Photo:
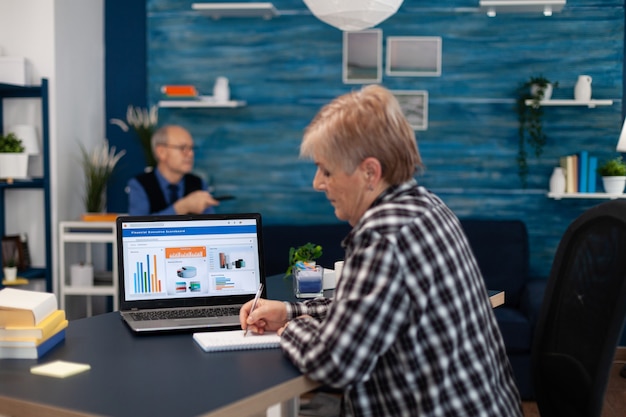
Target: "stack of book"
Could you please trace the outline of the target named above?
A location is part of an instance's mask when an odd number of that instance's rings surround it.
[[[0,291],[0,358],[19,358],[36,359],[40,357],[65,340],[65,330],[68,326],[65,311],[59,309],[55,294],[9,288],[5,288]]]
[[[597,157],[589,155],[588,151],[581,151],[577,153],[560,157],[560,165],[563,169],[566,179],[566,184],[565,193],[595,193],[596,191],[598,161]]]
[[[165,85],[161,87],[161,91],[164,96],[164,98],[169,100],[176,99],[185,99],[189,100],[198,98],[199,94],[195,86],[191,85]]]

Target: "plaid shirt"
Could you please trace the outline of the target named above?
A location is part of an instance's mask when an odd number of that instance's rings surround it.
[[[281,348],[294,364],[311,378],[333,387],[343,388],[342,415],[357,416],[493,416],[522,417],[521,403],[512,372],[481,274],[457,218],[440,199],[412,180],[384,192],[371,206],[343,242],[346,252],[344,267],[332,300],[320,298],[300,303],[286,303],[290,321],[282,336]],[[296,318],[304,313],[311,316]]]

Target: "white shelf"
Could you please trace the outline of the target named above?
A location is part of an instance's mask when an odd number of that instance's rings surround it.
[[[217,102],[209,98],[211,97],[204,97],[204,98],[193,100],[162,100],[158,102],[158,106],[162,108],[233,108],[242,107],[246,105],[246,101],[238,101],[232,100],[224,102]]]
[[[219,19],[223,17],[235,17],[239,18],[244,17],[261,17],[267,20],[279,15],[277,9],[269,2],[253,2],[249,3],[192,3],[192,9],[204,12],[208,14],[215,19]]]
[[[543,100],[539,102],[540,106],[585,106],[590,108],[594,108],[597,106],[609,106],[613,105],[613,100],[597,100],[581,101],[570,99],[555,99],[551,100]],[[533,105],[533,100],[525,100],[526,105],[529,106]]]
[[[92,315],[92,305],[90,296],[113,296],[113,309],[118,310],[118,279],[116,231],[116,222],[62,221],[59,225],[59,281],[58,286],[61,309],[65,309],[65,296],[70,295],[81,295],[87,297],[87,317]],[[95,280],[93,285],[85,286],[72,286],[69,280],[69,266],[66,259],[66,247],[67,243],[80,243],[85,245],[85,263],[92,264],[92,244],[111,244],[111,260],[112,268],[110,272],[112,279],[110,283],[104,284],[98,284]]]
[[[84,287],[66,285],[64,289],[64,295],[96,295],[117,296],[117,290],[112,286],[82,286]]]
[[[547,196],[556,200],[565,199],[612,199],[622,199],[626,198],[626,194],[618,194],[596,193],[568,193],[560,194],[548,192]]]

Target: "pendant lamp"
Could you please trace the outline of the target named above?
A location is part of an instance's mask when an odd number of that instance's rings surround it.
[[[358,31],[374,27],[396,13],[403,0],[303,0],[305,4],[309,9],[317,18],[326,23],[343,31]]]

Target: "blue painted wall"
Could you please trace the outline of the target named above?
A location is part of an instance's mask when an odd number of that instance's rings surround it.
[[[443,61],[441,77],[383,77],[382,84],[396,90],[429,90],[429,129],[417,132],[418,143],[428,170],[418,181],[437,192],[460,217],[519,218],[526,222],[531,238],[531,272],[538,276],[547,276],[557,243],[568,224],[583,211],[602,200],[551,200],[546,197],[548,178],[559,157],[585,149],[602,160],[614,155],[622,119],[624,23],[624,2],[615,0],[569,0],[565,9],[550,18],[527,14],[504,15],[490,18],[478,11],[478,0],[448,0],[431,3],[406,0],[397,14],[381,24],[384,44],[388,36],[441,36],[443,40]],[[229,77],[232,98],[247,101],[247,106],[235,109],[160,109],[160,123],[180,123],[190,129],[199,147],[196,157],[197,172],[214,183],[217,193],[237,194],[237,200],[222,203],[221,211],[261,211],[266,223],[312,223],[337,221],[323,194],[314,192],[311,187],[314,165],[297,157],[302,131],[321,106],[335,97],[360,86],[342,83],[342,33],[312,17],[301,0],[277,0],[273,2],[281,15],[273,19],[249,18],[215,20],[191,9],[192,0],[148,0],[147,5],[146,78],[147,104],[155,104],[161,98],[160,87],[165,84],[194,84],[203,94],[211,95],[216,76]],[[613,106],[590,109],[583,107],[545,107],[545,129],[549,139],[541,159],[529,158],[530,173],[527,189],[523,189],[517,174],[517,116],[515,112],[515,89],[532,75],[543,75],[559,83],[553,98],[572,98],[578,74],[593,76],[593,98],[614,100]],[[129,146],[129,153],[109,195],[109,211],[125,211],[126,199],[118,197],[127,179],[142,170],[144,160],[130,133],[123,135],[110,140],[119,147]],[[106,117],[123,117],[126,105],[122,105]]]

